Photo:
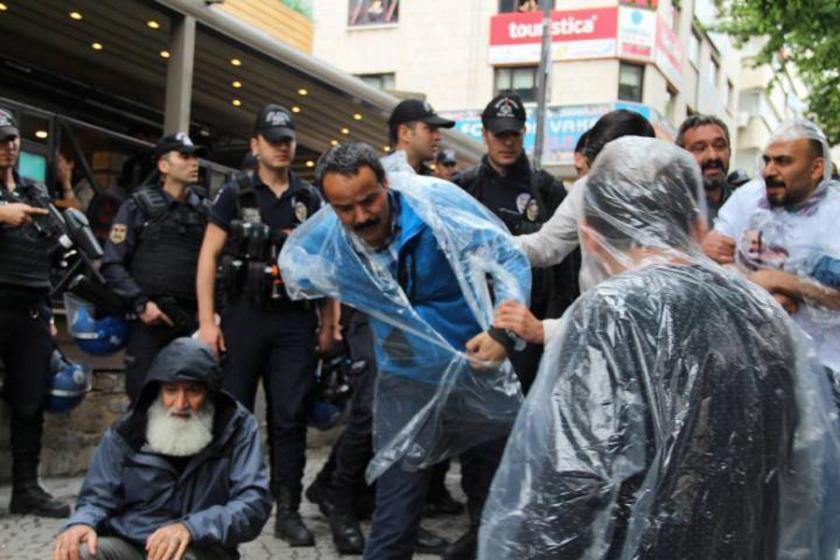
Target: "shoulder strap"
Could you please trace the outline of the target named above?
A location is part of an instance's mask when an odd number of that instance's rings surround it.
[[[157,218],[166,212],[168,206],[168,202],[165,196],[157,186],[144,186],[131,195],[132,198],[143,213],[151,220]]]
[[[235,175],[234,179],[237,186],[236,207],[236,214],[239,219],[242,219],[242,207],[253,208],[258,208],[256,196],[256,192],[253,186],[252,178],[246,172],[240,172]]]

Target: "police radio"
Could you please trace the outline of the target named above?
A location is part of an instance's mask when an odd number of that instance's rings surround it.
[[[285,232],[262,223],[258,223],[240,220],[231,221],[227,250],[221,259],[218,274],[225,293],[228,297],[244,295],[254,302],[261,305],[269,302],[282,300],[287,298],[280,273],[276,260],[287,237]]]

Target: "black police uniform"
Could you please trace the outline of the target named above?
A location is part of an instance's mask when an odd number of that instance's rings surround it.
[[[195,284],[197,262],[210,210],[210,202],[202,188],[195,186],[188,187],[183,201],[177,200],[159,185],[149,185],[138,190],[120,207],[105,245],[101,271],[110,286],[119,294],[128,300],[137,312],[141,312],[148,302],[153,301],[175,324],[173,328],[165,324],[146,326],[139,320],[135,322],[125,353],[126,375],[126,389],[133,403],[139,395],[148,369],[157,353],[175,338],[192,334],[197,328],[197,302]]]
[[[43,424],[43,407],[49,376],[49,362],[54,346],[50,332],[51,311],[49,303],[51,258],[50,252],[55,243],[42,220],[36,217],[33,222],[17,227],[0,225],[0,355],[6,371],[2,394],[11,408],[11,439],[14,489],[10,510],[14,513],[34,512],[57,517],[69,516],[69,507],[53,500],[37,485],[37,470],[40,456]],[[46,187],[21,178],[15,171],[13,175],[16,187],[12,192],[0,186],[0,204],[24,203],[41,207],[48,198]],[[20,500],[20,490],[30,489],[38,494],[34,504],[31,499]]]
[[[513,235],[521,235],[536,232],[551,217],[566,195],[566,191],[562,183],[543,170],[533,171],[525,153],[508,170],[504,177],[493,169],[486,154],[480,164],[466,170],[455,177],[454,181],[504,221]],[[579,269],[579,255],[574,255],[559,265],[543,269],[532,269],[531,310],[538,319],[558,318],[579,294],[577,276]],[[515,352],[510,358],[525,392],[535,378],[542,352],[542,345],[529,344],[523,351]]]
[[[318,319],[314,306],[309,302],[297,302],[289,299],[276,274],[273,287],[252,276],[241,281],[238,289],[223,281],[222,290],[225,299],[221,326],[227,349],[222,360],[224,376],[223,387],[253,412],[258,381],[262,378],[267,404],[268,437],[272,472],[272,487],[281,505],[297,512],[300,500],[304,467],[307,413],[315,385],[317,332]],[[322,198],[314,187],[289,172],[289,188],[279,198],[255,173],[249,178],[243,175],[223,186],[212,206],[210,221],[227,232],[229,241],[222,259],[221,273],[223,279],[231,277],[228,267],[235,261],[246,262],[246,269],[260,275],[265,268],[274,266],[277,262],[249,262],[231,246],[238,234],[234,230],[242,223],[267,225],[273,234],[296,227],[322,207]]]

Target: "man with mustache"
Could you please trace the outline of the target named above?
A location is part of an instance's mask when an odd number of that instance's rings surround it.
[[[508,432],[510,418],[517,412],[521,398],[518,385],[505,357],[520,342],[503,331],[490,328],[492,304],[488,281],[497,300],[508,294],[526,306],[530,283],[530,266],[502,226],[489,211],[449,182],[408,173],[387,174],[374,151],[367,145],[350,143],[330,150],[320,159],[316,170],[331,210],[322,212],[290,237],[280,257],[280,267],[292,298],[333,297],[365,313],[369,321],[377,365],[373,409],[374,457],[367,469],[368,480],[376,479],[376,508],[364,558],[396,560],[412,556],[431,474],[429,467],[452,455],[496,440]],[[476,494],[486,493],[490,480],[487,476],[474,479]]]
[[[680,126],[675,143],[690,152],[694,157],[701,169],[706,200],[707,218],[710,227],[714,225],[715,220],[720,209],[732,193],[733,190],[727,181],[727,175],[730,163],[731,151],[729,132],[725,123],[716,116],[696,114],[687,118]]]
[[[237,545],[255,539],[270,516],[271,500],[257,421],[243,406],[221,388],[222,372],[213,354],[203,343],[190,338],[178,338],[160,352],[151,366],[142,393],[130,410],[107,431],[88,470],[73,515],[68,519],[54,544],[52,560],[105,559],[218,560],[239,558]]]
[[[835,372],[840,372],[840,292],[824,274],[840,256],[840,236],[837,232],[837,220],[840,215],[840,184],[831,179],[831,166],[827,141],[818,126],[804,118],[783,122],[773,134],[763,153],[763,167],[760,177],[738,189],[721,209],[713,231],[706,236],[702,245],[707,255],[722,264],[736,264],[756,283],[769,291],[792,315],[795,321],[814,339],[823,365]]]

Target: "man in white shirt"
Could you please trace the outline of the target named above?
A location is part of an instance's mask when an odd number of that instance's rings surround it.
[[[815,124],[802,118],[783,123],[774,133],[763,153],[764,165],[760,177],[737,190],[721,209],[713,230],[704,240],[703,246],[707,255],[722,264],[734,264],[754,282],[770,292],[814,340],[822,363],[831,370],[840,371],[840,292],[837,280],[831,272],[840,258],[840,238],[836,223],[840,215],[840,184],[831,179],[831,166],[825,136]]]

